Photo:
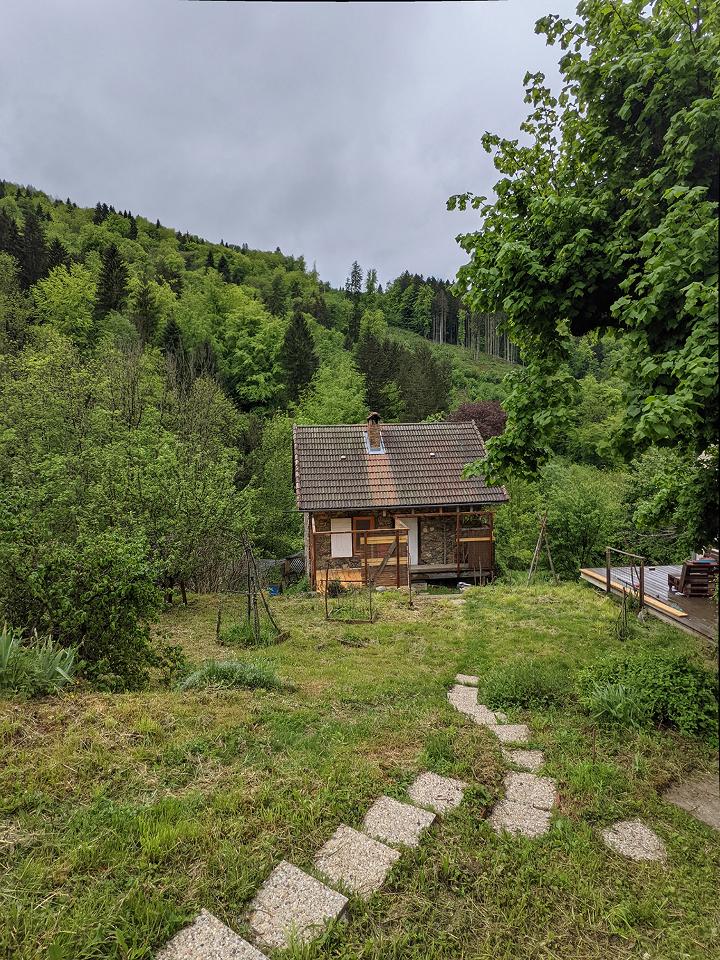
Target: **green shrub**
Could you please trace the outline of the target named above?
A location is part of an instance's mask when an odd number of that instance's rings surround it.
[[[225,646],[254,647],[265,647],[273,645],[277,640],[277,633],[269,623],[261,622],[259,632],[259,638],[256,638],[253,625],[246,620],[232,625],[222,632],[220,636],[220,643]]]
[[[674,727],[683,733],[706,737],[715,734],[717,725],[717,676],[685,655],[669,652],[642,651],[635,653],[625,652],[609,655],[588,666],[578,675],[578,689],[582,705],[600,721],[647,727],[655,725]]]
[[[49,639],[40,640],[37,636],[30,643],[24,643],[18,633],[4,625],[0,635],[0,693],[32,697],[56,692],[66,685],[73,682],[77,667],[76,650],[59,647]]]
[[[220,689],[235,688],[254,688],[277,689],[282,685],[280,680],[270,666],[258,662],[228,661],[216,661],[210,660],[181,681],[178,686],[179,690],[210,688]]]
[[[485,676],[481,684],[482,700],[492,708],[500,708],[508,706],[525,707],[542,707],[565,703],[572,692],[568,667],[563,664],[548,659],[523,660],[506,666],[492,668]]]

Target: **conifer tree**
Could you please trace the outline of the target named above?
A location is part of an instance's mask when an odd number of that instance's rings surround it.
[[[130,214],[129,219],[129,231],[128,235],[129,239],[133,240],[137,240],[138,235],[138,231],[137,224],[135,217]]]
[[[209,268],[214,268],[215,264],[212,249],[209,248],[205,263],[205,267],[206,273]]]
[[[69,256],[67,251],[61,242],[58,238],[54,238],[50,245],[48,252],[48,271],[60,265],[68,265],[69,261]]]
[[[287,330],[280,352],[280,360],[286,374],[286,389],[289,400],[296,400],[305,386],[309,383],[318,367],[318,361],[315,353],[313,340],[302,310],[296,309]]]
[[[217,269],[220,274],[225,282],[229,283],[231,281],[231,277],[228,262],[224,254],[222,254],[218,260]]]
[[[0,210],[0,252],[8,253],[19,261],[20,257],[21,236],[16,223],[13,218],[6,214],[4,210]]]
[[[142,346],[153,342],[158,328],[161,314],[160,309],[149,281],[145,278],[138,289],[133,301],[132,312],[132,320],[138,332],[139,339]]]
[[[268,308],[275,316],[282,316],[285,311],[286,303],[286,296],[284,276],[282,269],[278,269],[273,274],[268,295],[266,301]]]
[[[35,212],[32,208],[27,208],[25,215],[25,222],[20,247],[20,280],[22,288],[27,289],[38,280],[46,275],[48,264],[48,252],[43,229]]]
[[[110,243],[104,250],[102,256],[102,264],[97,287],[97,292],[95,304],[95,319],[101,319],[109,312],[113,310],[122,310],[128,295],[128,269],[115,243]]]
[[[0,198],[3,198],[5,195],[5,182],[4,180],[0,180]]]

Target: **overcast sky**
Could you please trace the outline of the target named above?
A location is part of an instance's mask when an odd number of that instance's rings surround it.
[[[353,259],[377,268],[383,283],[404,270],[451,277],[463,259],[454,235],[472,226],[473,216],[446,212],[447,196],[468,189],[488,195],[497,177],[479,141],[485,129],[514,136],[524,115],[522,80],[525,70],[542,70],[556,86],[558,52],[534,34],[534,21],[548,11],[572,16],[576,0],[506,0],[464,3],[205,3],[170,0],[3,0],[0,27],[0,177],[33,185],[85,206],[104,201],[202,236],[302,255],[334,284],[342,284]]]

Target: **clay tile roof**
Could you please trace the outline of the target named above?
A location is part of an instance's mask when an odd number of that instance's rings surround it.
[[[487,485],[482,478],[462,479],[462,470],[465,464],[485,457],[485,448],[477,427],[473,422],[439,422],[411,424],[381,424],[384,453],[370,453],[366,443],[366,428],[365,424],[322,426],[293,426],[296,503],[301,511],[357,509],[376,507],[413,507],[500,504],[509,500],[505,487]]]

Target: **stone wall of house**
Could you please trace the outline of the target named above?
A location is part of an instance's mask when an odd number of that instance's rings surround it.
[[[456,521],[454,517],[435,516],[426,518],[419,517],[419,564],[451,564],[456,562]]]

